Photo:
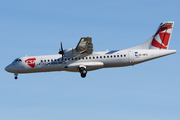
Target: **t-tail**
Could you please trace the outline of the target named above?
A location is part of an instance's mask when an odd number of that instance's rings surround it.
[[[174,22],[172,21],[167,21],[169,22],[164,22],[159,25],[158,29],[154,35],[148,40],[143,44],[135,47],[129,48],[130,49],[154,49],[158,50],[159,48],[159,50],[164,49],[164,50],[169,48],[170,41],[171,37],[174,24]]]

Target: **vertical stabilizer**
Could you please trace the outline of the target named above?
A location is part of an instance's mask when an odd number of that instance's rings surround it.
[[[170,39],[172,34],[172,30],[174,25],[174,22],[165,22],[161,23],[157,31],[153,37],[151,44],[150,50],[151,49],[168,49],[170,41]]]
[[[158,29],[154,35],[143,44],[141,45],[130,48],[128,49],[160,49],[158,50],[163,49],[168,49],[170,42],[171,37],[174,24],[174,22],[172,21],[168,21],[170,22],[165,22],[161,23]]]

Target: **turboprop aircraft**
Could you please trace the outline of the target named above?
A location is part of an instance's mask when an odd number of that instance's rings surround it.
[[[63,71],[76,72],[80,72],[82,78],[86,77],[87,71],[98,70],[96,69],[115,67],[120,67],[129,66],[137,64],[144,62],[161,57],[175,53],[176,53],[176,50],[168,50],[169,45],[172,32],[174,24],[174,22],[168,21],[169,22],[165,22],[161,23],[155,34],[148,40],[143,44],[138,46],[122,50],[107,51],[101,52],[93,52],[93,48],[92,39],[91,37],[82,37],[79,42],[77,46],[74,48],[66,49],[64,50],[61,41],[61,49],[59,50],[59,54],[55,55],[37,56],[30,56],[20,57],[16,59],[9,65],[4,69],[10,73],[14,73],[15,77],[16,80],[18,75],[18,74],[25,73],[47,72],[54,71]]]

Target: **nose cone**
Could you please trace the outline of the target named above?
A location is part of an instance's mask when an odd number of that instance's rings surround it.
[[[12,71],[11,70],[10,66],[8,65],[9,66],[5,67],[5,70],[8,72]]]

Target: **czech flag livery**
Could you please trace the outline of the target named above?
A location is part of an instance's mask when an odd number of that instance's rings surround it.
[[[135,52],[135,56],[138,57],[138,52]]]

